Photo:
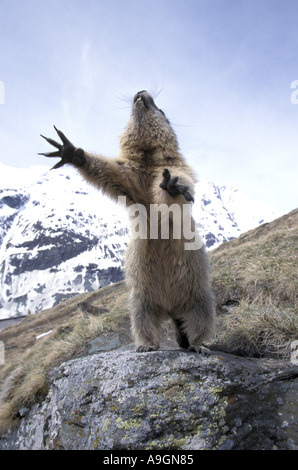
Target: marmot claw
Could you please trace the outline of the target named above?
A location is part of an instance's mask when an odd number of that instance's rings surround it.
[[[209,356],[211,355],[211,351],[207,348],[203,346],[195,345],[190,345],[187,351],[196,352],[204,356]]]
[[[59,130],[54,126],[54,128],[62,141],[63,145],[57,142],[50,138],[44,137],[46,136],[41,135],[46,141],[58,149],[59,150],[53,151],[55,152],[41,153],[38,154],[41,155],[52,158],[53,157],[59,157],[62,159],[51,169],[56,169],[62,166],[67,163],[71,163],[81,167],[84,161],[84,151],[80,148],[76,148],[68,139],[63,132]]]
[[[171,178],[171,175],[169,170],[168,169],[164,169],[163,174],[162,172],[163,180],[161,184],[160,183],[160,188],[167,191],[171,196],[175,197],[181,194],[184,195],[184,196],[187,201],[191,201],[194,202],[194,197],[190,194],[188,186],[181,184],[178,183],[178,177],[175,177]]]
[[[158,348],[155,346],[145,346],[141,345],[137,347],[136,352],[145,352],[156,351]]]

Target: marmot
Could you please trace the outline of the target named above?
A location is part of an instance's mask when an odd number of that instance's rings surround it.
[[[174,228],[173,214],[169,218],[169,236],[165,238],[160,233],[160,219],[158,224],[159,232],[152,237],[150,231],[150,207],[169,207],[173,205],[177,208],[189,207],[194,200],[194,191],[195,175],[184,159],[180,152],[176,135],[163,111],[157,107],[151,95],[146,91],[140,91],[134,97],[131,116],[127,126],[120,139],[121,150],[118,158],[113,159],[87,153],[82,148],[77,148],[54,126],[63,144],[42,136],[58,150],[54,152],[39,154],[49,157],[62,157],[53,168],[58,168],[67,163],[72,163],[78,169],[85,179],[99,188],[106,194],[117,201],[119,196],[125,196],[128,207],[134,204],[146,208],[148,229],[146,237],[139,237],[131,240],[125,254],[124,267],[129,292],[132,332],[138,352],[145,352],[158,349],[161,325],[162,321],[170,317],[174,326],[179,347],[206,354],[211,352],[201,344],[212,337],[214,324],[214,301],[209,276],[209,265],[204,246],[194,249],[186,249],[184,231],[178,239],[173,234]],[[191,217],[192,232],[195,233],[195,223]]]

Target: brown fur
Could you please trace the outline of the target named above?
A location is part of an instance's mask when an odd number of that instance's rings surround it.
[[[214,316],[213,294],[210,287],[209,274],[209,264],[204,247],[196,250],[184,250],[184,238],[174,240],[170,230],[170,240],[159,239],[140,239],[132,240],[127,249],[125,259],[125,272],[130,294],[130,305],[132,325],[132,331],[138,351],[156,350],[159,346],[159,334],[162,321],[170,317],[176,330],[178,343],[181,347],[207,354],[206,348],[202,347],[202,342],[211,338],[213,332]],[[71,162],[76,165],[85,179],[92,183],[113,199],[117,200],[118,196],[126,196],[127,205],[143,204],[149,213],[151,204],[188,204],[185,194],[173,195],[168,191],[159,187],[163,180],[163,169],[168,169],[172,177],[178,177],[178,183],[187,187],[190,195],[194,195],[195,175],[185,161],[179,150],[176,136],[169,122],[163,112],[157,108],[152,98],[147,92],[143,91],[135,96],[130,120],[120,140],[121,150],[118,159],[108,159],[99,155],[92,155],[76,150],[79,159],[72,158]],[[70,161],[67,155],[66,162]]]

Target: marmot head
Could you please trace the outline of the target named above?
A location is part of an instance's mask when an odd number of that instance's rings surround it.
[[[131,118],[123,134],[120,139],[121,148],[135,151],[150,150],[161,148],[169,152],[176,152],[178,149],[178,144],[176,135],[163,111],[157,107],[152,97],[147,91],[144,90],[139,92],[134,96]]]

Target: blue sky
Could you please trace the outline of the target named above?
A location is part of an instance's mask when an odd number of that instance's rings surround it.
[[[53,123],[65,133],[75,145],[109,156],[118,156],[119,137],[129,118],[132,98],[137,91],[146,89],[155,95],[157,105],[165,111],[177,134],[182,152],[197,172],[198,178],[207,178],[219,185],[231,185],[241,190],[253,199],[269,203],[285,213],[297,207],[298,105],[293,103],[291,83],[298,78],[298,2],[294,0],[108,0],[1,0],[0,45],[0,82],[5,91],[0,94],[0,162],[24,168],[40,164],[52,165],[50,161],[36,154],[50,149],[40,137],[40,133],[54,137]]]

